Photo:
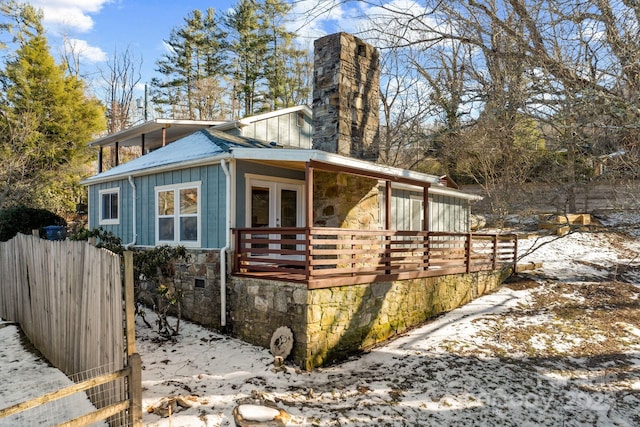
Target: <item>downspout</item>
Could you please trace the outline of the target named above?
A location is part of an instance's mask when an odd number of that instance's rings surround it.
[[[136,221],[137,223],[136,214],[136,186],[133,179],[131,175],[127,178],[132,189],[132,231],[133,237],[131,242],[126,244],[125,247],[127,250],[135,244],[137,239],[137,228]]]
[[[226,183],[225,187],[226,195],[226,199],[225,203],[226,207],[225,242],[225,246],[220,251],[220,293],[221,315],[220,321],[222,327],[226,326],[226,266],[227,268],[226,254],[230,246],[231,208],[231,177],[225,159],[221,159],[221,166],[226,178]]]

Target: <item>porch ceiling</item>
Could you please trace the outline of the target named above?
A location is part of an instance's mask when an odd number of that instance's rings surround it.
[[[149,149],[153,149],[163,145],[163,133],[165,143],[169,143],[198,131],[204,128],[225,123],[224,121],[206,121],[184,120],[162,119],[155,119],[116,133],[104,136],[89,143],[89,146],[98,147],[115,146],[116,142],[120,147],[141,146],[143,134],[144,136],[145,147]]]

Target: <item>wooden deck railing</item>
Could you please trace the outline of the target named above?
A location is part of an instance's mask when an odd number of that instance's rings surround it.
[[[235,230],[236,248],[234,274],[272,279],[308,283],[309,289],[384,281],[409,279],[497,269],[515,264],[517,249],[517,235],[403,231],[365,230],[350,230],[338,228],[319,228],[243,228]]]

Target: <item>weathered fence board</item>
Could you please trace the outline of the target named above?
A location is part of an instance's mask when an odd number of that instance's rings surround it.
[[[53,365],[69,375],[91,369],[97,366],[112,365],[117,369],[123,369],[125,358],[123,333],[114,330],[114,325],[121,327],[123,318],[122,287],[119,257],[111,252],[93,247],[85,242],[61,241],[49,241],[25,235],[19,235],[8,242],[0,243],[0,264],[2,272],[0,278],[0,317],[17,322],[34,345]]]
[[[43,240],[33,236],[19,235],[9,241],[0,243],[0,318],[18,322],[27,337],[52,365],[71,377],[77,374],[105,367],[113,371],[120,371],[125,368],[127,357],[133,356],[125,350],[125,337],[123,331],[124,315],[120,258],[111,252],[97,248],[85,242]],[[120,405],[122,401],[129,401],[125,381],[121,378],[111,385],[100,385],[93,387],[89,396],[98,408]],[[133,402],[136,409],[141,403]]]

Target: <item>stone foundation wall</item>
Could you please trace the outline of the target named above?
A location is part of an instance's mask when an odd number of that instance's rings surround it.
[[[412,280],[337,287],[309,291],[305,285],[300,284],[234,277],[230,279],[228,289],[231,333],[248,342],[268,348],[272,334],[279,326],[288,326],[294,333],[294,346],[291,357],[294,362],[304,369],[309,370],[339,360],[404,332],[430,318],[458,307],[496,288],[504,278],[500,272],[483,272]]]
[[[174,264],[176,272],[174,280],[176,288],[183,291],[182,310],[182,317],[199,324],[217,329],[221,329],[220,312],[220,284],[219,280],[220,270],[220,260],[219,251],[187,250],[191,257],[189,264],[179,263]]]
[[[268,348],[273,334],[278,327],[287,326],[293,331],[294,347],[290,357],[298,366],[308,370],[339,360],[400,334],[432,317],[456,308],[498,287],[507,273],[502,272],[484,272],[417,279],[310,290],[303,284],[237,277],[229,277],[227,281],[227,325],[223,329],[220,322],[219,251],[189,251],[192,260],[187,264],[176,264],[175,286],[183,291],[182,317],[201,325],[225,331],[252,344]]]
[[[308,344],[303,367],[308,370],[341,359],[386,340],[424,322],[428,319],[461,306],[480,296],[497,288],[504,278],[499,272],[479,272],[481,273],[464,274],[391,282],[383,282],[371,284],[330,288],[309,291],[307,326],[307,338]]]
[[[294,347],[290,357],[299,364],[306,357],[307,335],[306,331],[308,291],[306,285],[295,283],[233,277],[228,282],[228,300],[230,332],[235,336],[253,344],[268,348],[273,334],[278,327],[287,326],[292,330],[294,338]]]

